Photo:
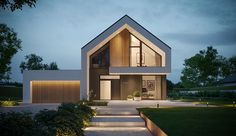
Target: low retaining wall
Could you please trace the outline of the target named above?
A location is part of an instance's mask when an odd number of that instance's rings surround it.
[[[151,132],[153,136],[167,136],[167,134],[162,130],[148,118],[142,113],[140,111],[140,116],[145,120],[145,124],[149,131]]]

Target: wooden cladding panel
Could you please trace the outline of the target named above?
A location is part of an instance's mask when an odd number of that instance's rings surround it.
[[[76,102],[80,100],[80,82],[78,81],[32,81],[32,85],[31,83],[32,89],[32,102],[35,103],[53,103],[70,102]]]
[[[129,66],[129,49],[130,35],[128,31],[128,30],[125,29],[114,37],[114,38],[110,40],[110,66],[115,67],[125,66]]]

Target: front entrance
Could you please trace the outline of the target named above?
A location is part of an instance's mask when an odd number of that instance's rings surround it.
[[[111,80],[101,80],[100,83],[100,100],[110,100],[111,98]]]

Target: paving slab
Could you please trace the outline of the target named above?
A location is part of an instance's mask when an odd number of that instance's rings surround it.
[[[148,129],[145,127],[87,127],[85,130],[85,135],[88,136],[152,136]]]
[[[110,107],[106,106],[108,107],[97,107],[95,108],[98,115],[138,115],[138,112],[135,107]]]
[[[12,112],[10,111],[19,112],[30,112],[34,114],[35,114],[41,110],[47,109],[50,110],[57,110],[57,109],[60,104],[61,103],[50,103],[46,104],[48,103],[42,104],[23,104],[22,102],[22,104],[15,106],[4,107],[0,107],[0,112]]]
[[[191,107],[196,105],[195,104],[191,102],[182,102],[178,101],[164,100],[147,100],[135,101],[119,100],[113,100],[109,101],[109,102],[107,107],[114,108],[133,108],[150,107],[157,107],[158,104],[159,106],[159,107],[174,106],[172,107],[178,106],[176,107],[181,106],[185,107],[187,106]]]
[[[90,123],[90,126],[97,127],[145,127],[145,123],[143,119],[139,116],[113,116],[110,115],[106,116],[97,116],[93,118],[92,119]]]

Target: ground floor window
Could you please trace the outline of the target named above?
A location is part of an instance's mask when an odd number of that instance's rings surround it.
[[[142,98],[145,99],[161,99],[161,76],[142,76]]]
[[[100,84],[99,82],[100,88],[99,86],[100,98],[102,100],[126,100],[129,95],[133,95],[134,92],[140,92],[141,96],[143,100],[147,100],[162,99],[162,76],[157,76],[153,75],[148,76],[136,75],[101,75],[100,78]]]

